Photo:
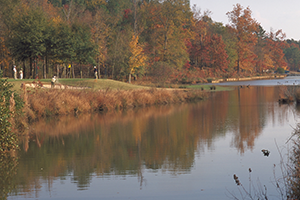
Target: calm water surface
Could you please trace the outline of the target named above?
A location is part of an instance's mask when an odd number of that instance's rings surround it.
[[[228,92],[219,92],[211,96],[209,100],[195,104],[158,107],[154,107],[121,113],[112,113],[101,115],[89,115],[77,117],[68,117],[43,121],[32,125],[29,131],[30,136],[22,138],[21,149],[17,154],[15,159],[7,161],[7,173],[0,173],[8,181],[0,186],[2,190],[8,193],[8,199],[173,199],[232,199],[232,194],[241,199],[238,188],[233,178],[233,174],[237,175],[244,186],[248,189],[249,181],[249,168],[252,169],[251,178],[256,188],[260,184],[268,187],[268,196],[274,199],[279,195],[274,185],[274,163],[277,178],[281,176],[279,168],[280,158],[280,151],[286,160],[285,150],[289,146],[285,143],[291,135],[293,129],[299,121],[299,110],[296,105],[278,105],[278,87],[261,86],[239,89]],[[267,148],[271,153],[269,157],[263,156],[261,149]]]

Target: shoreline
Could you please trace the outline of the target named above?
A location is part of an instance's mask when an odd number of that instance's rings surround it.
[[[218,83],[231,82],[244,81],[259,80],[276,79],[282,79],[286,77],[288,75],[275,75],[271,76],[259,76],[251,77],[235,78],[230,78],[220,79],[212,80],[211,83]]]

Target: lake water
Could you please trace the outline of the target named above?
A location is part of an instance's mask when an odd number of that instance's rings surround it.
[[[275,180],[281,179],[280,161],[288,159],[286,151],[289,147],[288,139],[299,120],[300,109],[294,104],[278,104],[278,98],[280,90],[279,86],[253,86],[249,88],[236,89],[232,91],[212,93],[209,100],[193,104],[155,107],[98,115],[87,115],[76,117],[65,117],[37,122],[30,127],[29,136],[21,139],[21,150],[15,155],[15,159],[7,160],[1,170],[0,179],[5,180],[0,183],[0,191],[5,191],[2,197],[8,194],[7,199],[165,199],[215,199],[231,199],[235,197],[242,199],[239,190],[242,186],[237,186],[233,178],[234,173],[238,176],[240,181],[247,191],[253,192],[255,187],[258,191],[266,186],[269,199],[275,199],[280,196],[275,186]],[[267,149],[271,152],[268,157],[263,155],[261,149]],[[292,78],[279,81],[293,83]],[[249,188],[249,178],[251,178],[252,188]],[[276,172],[275,177],[272,170]],[[250,84],[255,85],[255,81]]]

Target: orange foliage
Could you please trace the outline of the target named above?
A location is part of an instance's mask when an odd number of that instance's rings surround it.
[[[257,38],[254,31],[257,31],[258,23],[253,19],[251,15],[252,13],[248,6],[245,10],[240,4],[235,4],[233,11],[227,13],[230,21],[229,27],[232,33],[237,39],[236,48],[237,53],[238,57],[236,61],[237,71],[238,73],[242,69],[252,71],[255,65],[255,60],[256,54],[253,52],[255,44],[257,43]]]
[[[267,47],[269,50],[269,55],[272,60],[274,64],[274,68],[276,69],[279,67],[283,68],[286,70],[288,67],[284,57],[283,49],[288,46],[287,45],[283,40],[285,38],[285,34],[281,31],[283,30],[279,30],[275,32],[275,33],[271,31],[268,35],[268,37],[266,40]]]
[[[9,65],[12,60],[11,56],[10,58],[10,53],[8,49],[5,44],[4,38],[2,37],[0,37],[0,66],[2,66],[6,69],[9,69]]]

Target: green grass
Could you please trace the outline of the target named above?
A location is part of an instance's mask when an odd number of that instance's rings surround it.
[[[105,89],[109,88],[113,90],[121,90],[140,89],[146,89],[150,87],[141,86],[113,80],[107,79],[96,79],[98,80],[92,79],[81,79],[77,78],[75,79],[59,79],[57,84],[59,84],[78,87],[85,87],[96,90]],[[8,82],[13,84],[13,88],[12,89],[18,92],[20,91],[22,82],[23,83],[32,83],[37,80],[31,79],[22,79],[24,80],[16,79],[18,80],[12,79],[8,79]],[[42,84],[49,84],[51,83],[51,79],[42,79],[40,80]]]
[[[141,86],[113,80],[109,79],[65,79],[59,79],[59,83],[66,85],[80,87],[86,87],[97,90],[110,88],[111,89],[127,90],[134,89],[146,89],[150,87]]]
[[[78,78],[72,79],[65,79],[61,78],[58,80],[58,84],[59,84],[78,87],[86,87],[92,89],[98,90],[105,89],[109,88],[113,90],[122,90],[141,89],[146,89],[151,87],[142,86],[113,80],[109,79],[82,79]],[[16,80],[12,79],[8,79],[8,83],[9,82],[13,84],[13,90],[19,92],[21,87],[22,82],[23,83],[32,83],[37,80],[31,79],[24,79],[22,80],[18,79]],[[187,85],[183,88],[190,89],[199,89],[203,88],[205,90],[211,91],[210,90],[211,85]],[[216,86],[216,90],[212,90],[215,91],[227,91],[235,89],[232,87]],[[50,84],[51,80],[52,79],[41,79],[42,84]]]

